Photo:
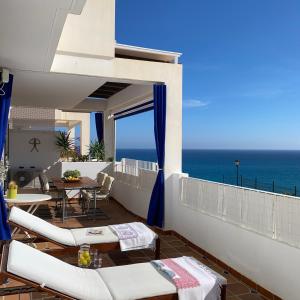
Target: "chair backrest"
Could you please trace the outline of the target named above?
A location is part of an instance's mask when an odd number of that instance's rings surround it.
[[[50,186],[49,188],[49,183],[48,178],[45,173],[40,173],[39,175],[39,179],[41,187],[43,193],[45,193],[49,192]]]
[[[114,179],[113,177],[109,176],[108,175],[105,179],[104,183],[101,189],[100,188],[101,193],[109,195],[108,194],[110,193],[111,189]]]
[[[108,175],[109,174],[107,174],[103,172],[99,172],[97,175],[97,179],[96,179],[100,187],[102,187],[104,184],[105,180]]]

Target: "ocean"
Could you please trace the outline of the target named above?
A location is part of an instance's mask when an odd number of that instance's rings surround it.
[[[300,195],[300,151],[278,150],[183,150],[183,172],[187,173],[192,177],[231,184],[238,184],[243,186],[292,195]],[[156,154],[154,149],[117,149],[117,161],[124,157],[141,160],[152,161],[156,162]],[[234,161],[240,159],[239,176],[237,176],[237,170]]]

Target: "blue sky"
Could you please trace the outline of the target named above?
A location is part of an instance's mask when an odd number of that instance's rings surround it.
[[[183,148],[256,149],[300,149],[300,1],[256,0],[191,0],[187,1],[171,0],[142,0],[117,0],[116,37],[118,42],[146,47],[183,52],[181,60],[184,69],[183,90]],[[152,113],[117,121],[117,147],[122,148],[150,148],[154,146]]]

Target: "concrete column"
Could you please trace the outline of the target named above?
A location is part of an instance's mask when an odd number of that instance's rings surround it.
[[[173,175],[182,172],[182,68],[173,73],[173,75],[169,80],[164,83],[167,85],[167,99],[166,122],[166,132],[165,155],[165,229],[169,229],[173,227],[172,225],[174,220],[173,215],[174,202],[178,201],[180,195],[178,190],[179,182],[178,177]]]
[[[68,132],[70,133],[70,139],[75,139],[76,135],[75,137],[75,127],[71,127],[73,128],[68,128]]]
[[[115,155],[116,151],[115,146],[116,145],[115,138],[115,122],[109,111],[104,111],[104,137],[105,153],[105,157],[106,159],[112,157],[115,159]]]
[[[90,141],[90,120],[89,116],[83,119],[80,124],[80,144],[81,154],[83,155],[87,155],[88,153]]]

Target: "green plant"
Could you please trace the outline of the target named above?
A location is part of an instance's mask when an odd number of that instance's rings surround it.
[[[79,178],[81,174],[79,170],[67,170],[63,173],[63,177],[67,178],[68,177],[72,177]]]
[[[105,149],[103,141],[99,142],[98,140],[93,140],[95,141],[91,141],[89,148],[89,153],[90,157],[97,160],[98,161],[104,160],[105,158]]]
[[[83,155],[79,154],[76,152],[74,152],[72,156],[72,162],[85,162],[89,160],[89,156],[87,155]]]
[[[61,158],[67,158],[70,156],[72,156],[72,154],[74,151],[75,146],[75,142],[74,139],[70,138],[70,133],[72,132],[59,131],[57,136],[56,137],[56,145],[59,149]]]

